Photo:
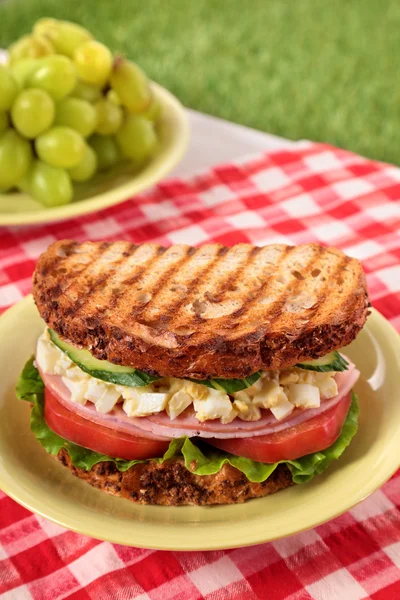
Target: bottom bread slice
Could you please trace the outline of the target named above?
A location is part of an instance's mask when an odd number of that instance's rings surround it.
[[[266,496],[293,485],[290,470],[283,464],[279,465],[267,480],[261,483],[252,483],[237,469],[226,463],[218,473],[211,475],[195,475],[185,468],[183,458],[172,459],[161,464],[154,461],[136,464],[124,472],[120,472],[113,462],[99,462],[89,471],[73,466],[67,450],[61,449],[57,456],[58,460],[76,476],[96,488],[115,496],[121,497],[136,503],[169,506],[230,504],[242,503],[249,499]]]

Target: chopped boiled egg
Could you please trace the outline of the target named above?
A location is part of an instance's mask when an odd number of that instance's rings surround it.
[[[200,400],[205,398],[211,391],[216,391],[220,394],[222,393],[217,390],[213,390],[213,388],[209,388],[206,386],[189,381],[181,380],[177,380],[182,382],[186,392],[193,398]]]
[[[85,395],[87,388],[87,382],[82,380],[83,381],[68,379],[70,378],[66,377],[62,377],[62,380],[71,393],[71,401],[81,405],[86,405],[86,400]]]
[[[317,386],[320,392],[320,396],[322,400],[328,399],[333,397],[338,394],[338,387],[336,381],[333,377],[329,376],[317,382]]]
[[[250,397],[252,397],[262,390],[260,389],[262,389],[265,379],[264,381],[262,377],[260,377],[254,384],[245,390]]]
[[[233,403],[233,408],[237,411],[237,415],[241,420],[248,421],[255,421],[261,419],[261,412],[259,408],[254,405],[249,395],[244,390],[235,393],[234,395],[235,399]]]
[[[97,412],[105,413],[110,412],[114,407],[121,395],[118,389],[113,384],[109,384],[91,377],[85,394],[85,398],[93,402],[95,404]]]
[[[269,408],[275,417],[279,420],[286,418],[294,409],[294,405],[289,401],[283,387],[274,379],[265,379],[261,391],[253,397],[252,404],[259,409],[262,408],[267,409]]]
[[[289,384],[287,387],[288,392],[287,394],[290,401],[294,406],[302,408],[315,408],[320,406],[320,393],[318,387],[308,384]]]
[[[287,385],[293,383],[297,383],[299,380],[300,374],[296,371],[292,369],[290,370],[286,370],[281,372],[279,378],[279,383],[282,385]]]
[[[279,404],[278,404],[270,409],[272,413],[275,417],[278,420],[282,420],[289,416],[294,409],[294,405],[286,398],[287,399],[282,399]]]
[[[35,358],[37,364],[41,370],[45,373],[53,373],[55,366],[59,359],[59,351],[57,347],[48,343],[44,333],[38,340]]]
[[[195,398],[193,400],[194,409],[197,414],[195,415],[199,421],[211,420],[230,416],[232,409],[232,404],[228,395],[222,392],[208,387],[208,392],[205,397],[201,399]]]
[[[188,393],[181,389],[172,395],[168,402],[166,407],[166,411],[170,419],[174,419],[180,415],[186,408],[192,404],[193,399]]]
[[[253,404],[258,407],[267,409],[276,406],[283,401],[287,399],[283,389],[278,383],[272,380],[264,380],[262,388],[260,392],[254,396],[253,400]]]
[[[238,416],[238,412],[233,408],[233,405],[230,413],[225,417],[221,417],[220,420],[222,424],[226,424],[230,423]]]
[[[123,409],[129,417],[145,417],[165,410],[170,394],[157,392],[141,392],[141,388],[129,388],[133,391],[128,395],[124,395]]]
[[[54,370],[54,374],[58,375],[62,375],[65,374],[66,370],[67,370],[75,364],[63,353],[61,353],[57,362],[55,365]]]

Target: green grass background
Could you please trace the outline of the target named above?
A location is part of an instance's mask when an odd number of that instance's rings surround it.
[[[36,19],[45,15],[74,20],[88,27],[98,39],[136,60],[152,78],[171,90],[189,107],[292,139],[306,138],[328,142],[379,159],[400,164],[399,132],[400,128],[400,2],[395,0],[60,0],[5,0],[0,6],[0,45],[4,47],[17,37],[29,31]]]

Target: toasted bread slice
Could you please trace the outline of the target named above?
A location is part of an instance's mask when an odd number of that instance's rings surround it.
[[[241,244],[228,248],[218,244],[211,244],[196,248],[179,244],[168,248],[153,244],[134,245],[128,242],[79,243],[65,240],[53,243],[39,259],[34,276],[33,294],[40,313],[46,323],[71,344],[89,349],[97,358],[165,376],[204,378],[243,378],[260,369],[277,369],[292,366],[300,361],[320,357],[351,342],[365,323],[369,305],[364,274],[360,263],[335,249],[312,244],[295,247],[280,245],[257,247]]]
[[[213,475],[195,475],[185,467],[183,458],[173,459],[160,464],[154,461],[136,464],[124,472],[120,472],[112,462],[102,462],[94,465],[90,471],[86,471],[73,465],[66,449],[61,449],[56,458],[77,477],[85,481],[94,487],[115,496],[121,497],[139,504],[152,504],[169,506],[230,504],[242,503],[249,499],[267,496],[294,484],[288,466],[280,464],[265,482],[252,484],[240,471],[226,463],[219,472]]]

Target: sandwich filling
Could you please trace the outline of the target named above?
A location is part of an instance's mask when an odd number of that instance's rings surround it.
[[[110,383],[94,377],[85,372],[64,353],[50,338],[47,327],[38,341],[36,356],[36,363],[43,374],[59,376],[69,391],[71,401],[83,406],[88,402],[93,403],[97,412],[110,413],[118,403],[128,417],[145,417],[165,411],[170,419],[174,420],[191,406],[196,419],[200,422],[218,419],[221,424],[227,424],[237,419],[245,421],[259,421],[262,417],[262,409],[267,410],[279,421],[286,419],[296,408],[305,409],[318,408],[322,402],[338,395],[338,387],[334,371],[320,372],[295,367],[282,370],[262,371],[257,381],[245,389],[228,394],[225,390],[219,390],[190,380],[164,377],[142,386],[132,387]]]
[[[47,327],[38,340],[34,362],[31,367],[45,386],[45,397],[43,401],[43,419],[53,431],[88,449],[124,459],[144,459],[168,453],[172,443],[187,448],[189,443],[211,444],[214,454],[219,449],[235,456],[267,463],[277,463],[283,460],[291,460],[327,448],[338,439],[353,403],[351,390],[360,375],[353,362],[336,352],[314,361],[310,361],[280,370],[260,371],[242,380],[213,379],[200,381],[153,375],[93,358],[89,351],[72,347]]]
[[[332,414],[326,414],[323,419],[313,419],[309,426],[290,427],[283,432],[283,436],[263,436],[262,443],[272,442],[278,448],[289,441],[299,454],[299,458],[291,457],[287,451],[279,458],[270,456],[270,460],[250,459],[243,455],[241,442],[251,443],[251,437],[244,440],[220,440],[220,442],[239,443],[236,450],[221,448],[212,439],[205,443],[197,438],[185,436],[168,441],[155,441],[131,436],[131,447],[128,443],[129,437],[120,431],[113,434],[111,429],[94,424],[63,408],[42,379],[32,357],[26,364],[17,383],[16,390],[18,399],[28,401],[32,406],[30,421],[31,430],[40,444],[49,454],[56,455],[66,451],[73,466],[90,472],[97,463],[113,463],[120,473],[150,459],[159,464],[183,458],[185,467],[193,474],[203,476],[217,474],[227,463],[242,472],[250,482],[264,483],[281,463],[289,469],[294,484],[305,483],[324,471],[331,463],[342,455],[356,433],[358,425],[358,400],[356,394],[347,394],[341,407],[339,419],[335,424],[335,430],[328,441],[329,430],[332,424]],[[304,433],[310,444],[310,434],[321,436],[321,425],[326,436],[320,440],[321,448],[314,452],[304,450]],[[129,458],[120,457],[123,448],[133,448],[136,456]],[[92,447],[97,445],[108,446],[108,454]],[[78,429],[86,439],[79,443],[75,436]]]

